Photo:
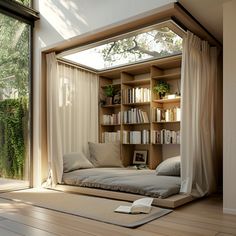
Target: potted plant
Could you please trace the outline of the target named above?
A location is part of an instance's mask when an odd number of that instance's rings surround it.
[[[153,91],[158,94],[160,99],[164,99],[162,98],[167,94],[165,93],[169,93],[170,89],[170,84],[169,84],[165,81],[158,81],[157,85],[153,88]]]
[[[113,98],[116,92],[114,86],[112,85],[107,85],[104,90],[104,92],[106,96],[106,103],[107,105],[111,105],[113,100]]]

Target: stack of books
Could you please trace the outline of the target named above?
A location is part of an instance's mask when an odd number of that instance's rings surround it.
[[[102,142],[105,143],[115,143],[120,141],[120,130],[119,130],[115,132],[103,132],[102,135]]]
[[[147,112],[140,110],[142,109],[133,108],[129,110],[123,112],[123,120],[124,124],[135,123],[149,123],[149,119],[147,113]]]
[[[135,131],[130,131],[124,130],[123,133],[123,144],[149,144],[150,140],[149,141],[150,132],[149,130]]]
[[[103,124],[106,125],[117,125],[121,123],[120,120],[121,122],[121,116],[120,114],[122,113],[118,112],[117,114],[113,114],[109,115],[110,114],[104,115],[102,116]]]
[[[176,131],[164,129],[160,130],[153,130],[152,133],[152,143],[157,144],[180,144],[180,131]]]
[[[181,119],[181,109],[179,107],[175,107],[173,108],[167,109],[153,108],[152,111],[152,120],[156,122],[167,122],[180,121]]]
[[[132,88],[124,89],[123,92],[123,103],[135,103],[150,102],[151,94],[151,92],[149,88],[145,88],[141,87],[142,88],[137,87],[136,88]]]

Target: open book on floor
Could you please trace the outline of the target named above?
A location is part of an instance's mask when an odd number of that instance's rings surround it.
[[[153,201],[153,198],[142,198],[133,202],[131,206],[119,206],[119,207],[115,209],[115,212],[131,214],[144,213],[149,213],[151,210],[151,205]]]

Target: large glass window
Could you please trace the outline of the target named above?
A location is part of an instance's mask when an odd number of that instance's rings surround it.
[[[90,45],[66,52],[62,54],[63,58],[97,70],[102,70],[107,69],[118,66],[135,63],[143,61],[156,59],[168,56],[179,54],[182,52],[182,38],[169,27],[168,28],[167,23],[163,23],[155,26],[150,27],[133,32],[128,33],[105,41],[106,42],[100,42],[95,45]],[[172,25],[176,27],[172,21],[168,21],[168,25]]]
[[[0,95],[0,178],[8,178],[22,180],[29,180],[29,124],[30,84],[29,76],[30,74],[30,26],[16,19],[0,13]]]

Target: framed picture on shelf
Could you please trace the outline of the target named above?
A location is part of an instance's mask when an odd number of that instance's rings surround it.
[[[135,152],[134,150],[133,163],[134,164],[141,164],[145,165],[147,161],[147,150],[139,150],[141,151],[136,150]]]
[[[116,104],[120,104],[121,102],[121,95],[120,91],[115,95],[114,95],[113,99],[113,103]]]

